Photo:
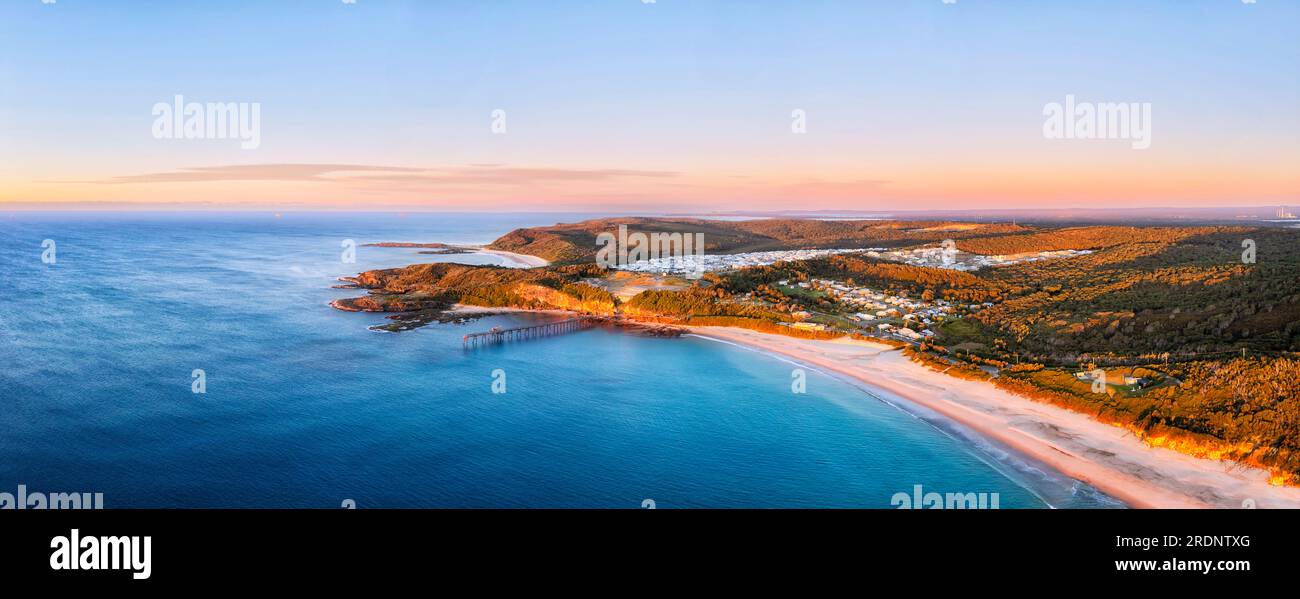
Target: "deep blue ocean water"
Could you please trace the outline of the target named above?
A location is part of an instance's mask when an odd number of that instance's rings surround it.
[[[1084,486],[887,404],[851,384],[809,369],[806,395],[790,393],[790,362],[700,338],[658,339],[597,330],[466,352],[461,346],[462,334],[546,318],[538,315],[496,316],[462,325],[438,324],[399,334],[369,331],[383,316],[340,312],[326,304],[359,291],[332,289],[337,277],[369,269],[440,260],[496,262],[495,256],[424,256],[411,249],[359,248],[355,265],[341,262],[342,240],[484,243],[514,228],[580,220],[582,215],[211,213],[20,213],[0,214],[0,492],[15,493],[19,483],[40,492],[103,492],[106,507],[338,507],[348,498],[361,507],[639,507],[650,498],[660,507],[889,507],[892,494],[913,491],[998,493],[1001,507],[1110,507],[1116,502]],[[190,392],[194,369],[206,372],[206,394]],[[42,263],[44,239],[55,240],[57,263]],[[505,371],[506,394],[491,392],[495,369]]]

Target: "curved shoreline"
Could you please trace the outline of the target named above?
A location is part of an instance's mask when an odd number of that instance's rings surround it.
[[[528,268],[544,267],[549,265],[550,261],[540,257],[501,250],[489,249],[485,246],[465,246],[472,248],[474,252],[499,256],[514,263],[519,267]]]
[[[1267,472],[1233,463],[1197,458],[1168,449],[1149,446],[1124,429],[1101,423],[1083,414],[1020,397],[983,382],[949,376],[913,362],[890,346],[845,338],[827,341],[809,340],[728,327],[687,327],[696,335],[746,346],[849,377],[889,400],[898,399],[933,411],[978,433],[1137,508],[1241,508],[1249,502],[1260,508],[1300,508],[1300,489],[1269,485]]]
[[[881,402],[930,426],[936,431],[960,444],[970,446],[978,459],[987,464],[1036,497],[1049,509],[1059,509],[1045,491],[1047,486],[1060,485],[1065,481],[1087,484],[1061,472],[1051,465],[1034,458],[1005,443],[1001,443],[956,419],[947,416],[914,401],[866,383],[859,379],[836,370],[828,370],[789,355],[771,353],[765,349],[696,331],[687,334],[690,336],[756,353],[815,372],[846,384],[864,393],[872,400]],[[1102,493],[1108,502],[1114,502],[1119,507],[1130,508],[1134,506],[1115,497]]]
[[[483,254],[497,256],[506,260],[508,268],[532,268],[550,266],[550,261],[537,256],[501,250],[491,249],[487,245],[465,244],[453,244],[437,242],[377,242],[364,244],[364,247],[393,248],[401,249],[422,248],[428,248],[450,250],[450,252],[441,255],[470,254]]]

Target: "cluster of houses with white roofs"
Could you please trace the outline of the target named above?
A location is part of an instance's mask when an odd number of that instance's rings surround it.
[[[778,262],[808,260],[846,253],[858,253],[868,250],[860,249],[800,249],[796,250],[767,251],[732,254],[717,254],[670,256],[643,260],[615,267],[621,270],[664,275],[674,275],[731,270],[774,264]]]
[[[916,266],[965,271],[973,271],[988,267],[1059,258],[1069,258],[1092,253],[1092,250],[1061,250],[1034,252],[1010,255],[979,255],[955,250],[955,245],[951,251],[940,247],[927,247],[888,251],[871,250],[865,253],[869,257],[890,260]]]
[[[1139,377],[1131,373],[1122,375],[1122,384],[1135,390],[1144,388],[1149,386],[1154,382],[1151,378],[1143,377]],[[1104,383],[1108,382],[1105,370],[1089,370],[1075,372],[1074,375],[1077,380],[1084,382],[1091,382],[1096,380],[1100,380]]]
[[[847,318],[882,336],[892,336],[911,341],[920,341],[936,335],[930,327],[959,308],[946,300],[926,302],[832,280],[815,279],[811,281],[792,282],[788,280],[777,281],[779,285],[796,287],[823,292],[841,303],[858,311]],[[911,326],[901,326],[888,322],[875,322],[886,319],[901,320]],[[796,328],[821,328],[811,323],[796,323]],[[968,309],[975,310],[992,305],[992,303],[970,305]]]

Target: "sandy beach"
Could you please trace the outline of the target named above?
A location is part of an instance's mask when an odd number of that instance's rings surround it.
[[[961,379],[940,373],[914,362],[891,346],[846,338],[827,341],[801,339],[727,327],[690,327],[693,334],[778,355],[820,370],[856,380],[882,399],[922,406],[1073,478],[1084,481],[1131,506],[1142,508],[1240,508],[1251,504],[1259,508],[1300,508],[1300,489],[1269,485],[1267,472],[1232,462],[1203,459],[1147,445],[1127,430],[1095,421],[1085,415],[1015,395],[985,382]]]
[[[514,268],[531,268],[548,266],[550,262],[540,257],[524,254],[500,250],[490,249],[483,245],[464,245],[440,243],[406,242],[380,242],[364,244],[364,247],[393,248],[409,249],[414,248],[430,248],[443,249],[459,253],[471,253],[495,255],[506,260],[506,266]],[[454,258],[448,261],[455,262]]]
[[[473,250],[480,253],[496,255],[504,258],[511,262],[516,266],[528,268],[549,266],[550,262],[540,257],[524,254],[499,250],[488,249],[484,247],[472,247]]]

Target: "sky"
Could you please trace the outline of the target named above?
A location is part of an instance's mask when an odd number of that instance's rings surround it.
[[[651,212],[758,210],[858,210],[1297,205],[1300,195],[1300,0],[1096,0],[855,0],[523,0],[262,0],[207,2],[121,0],[0,0],[0,208],[208,209],[212,208]],[[187,103],[243,103],[259,112],[255,134],[229,140],[160,129],[176,121],[154,110],[179,96]],[[1102,140],[1047,134],[1051,104],[1065,105],[1069,95],[1076,104],[1131,103],[1149,106],[1150,116]],[[1135,148],[1142,129],[1149,147]]]

